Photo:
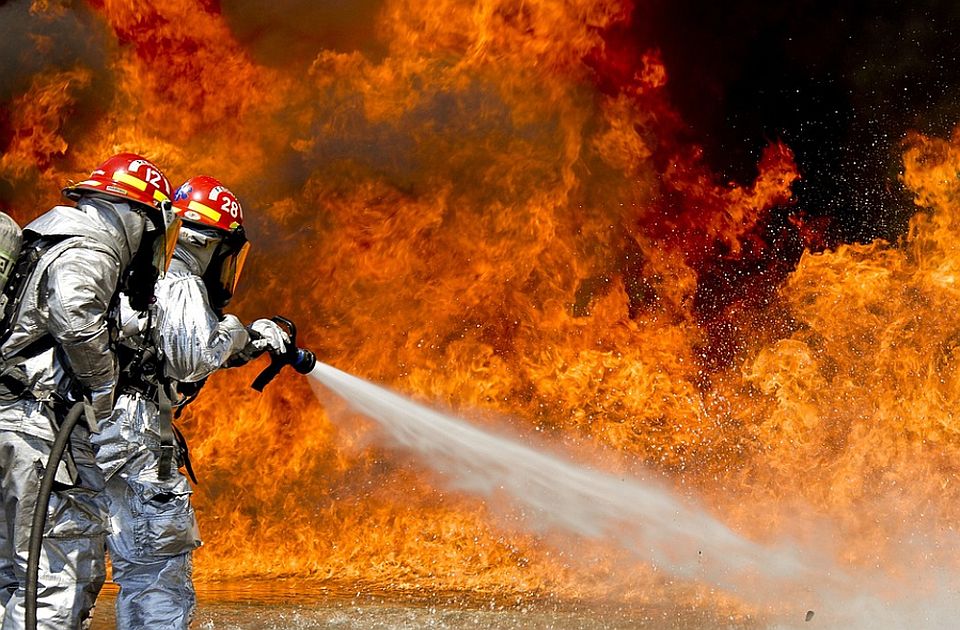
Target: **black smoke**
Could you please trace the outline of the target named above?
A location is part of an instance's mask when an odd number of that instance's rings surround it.
[[[703,0],[651,0],[636,9],[632,27],[635,38],[659,47],[670,76],[670,96],[715,169],[729,180],[750,181],[762,148],[771,140],[782,140],[795,152],[802,178],[794,187],[798,208],[808,215],[830,218],[829,242],[868,241],[878,237],[894,239],[903,234],[910,216],[917,210],[899,183],[901,142],[909,130],[948,136],[960,118],[960,3],[940,0],[919,0],[911,2],[869,3],[846,0],[800,0],[788,3],[731,0],[722,3]]]

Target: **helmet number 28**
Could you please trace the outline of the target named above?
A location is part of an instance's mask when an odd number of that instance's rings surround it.
[[[239,203],[234,199],[228,198],[230,197],[225,197],[223,201],[221,206],[221,210],[229,215],[234,218],[237,218],[239,211]]]

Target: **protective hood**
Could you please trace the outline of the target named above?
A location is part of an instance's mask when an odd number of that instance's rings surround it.
[[[57,206],[26,226],[24,230],[44,236],[85,236],[102,244],[116,253],[123,268],[128,265],[139,248],[146,220],[142,215],[132,210],[130,204],[84,194],[78,200],[76,207],[64,206]]]
[[[249,248],[242,226],[230,232],[202,227],[198,228],[186,222],[181,229],[174,257],[196,275],[202,278],[207,288],[211,305],[215,311],[220,311],[229,303],[235,292]]]
[[[222,239],[190,228],[188,223],[181,227],[174,255],[174,261],[180,261],[193,275],[202,276],[210,264]]]

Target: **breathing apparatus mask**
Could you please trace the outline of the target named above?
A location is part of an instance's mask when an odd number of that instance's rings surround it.
[[[235,293],[250,247],[242,226],[229,231],[188,222],[183,225],[181,241],[190,246],[202,269],[201,276],[208,293],[211,307],[219,313],[227,306]]]
[[[139,246],[125,272],[123,280],[123,291],[128,297],[131,307],[139,311],[145,311],[154,300],[154,286],[157,279],[163,276],[168,268],[175,249],[182,221],[174,212],[170,201],[162,201],[154,207],[132,205],[132,209],[144,217],[144,227]]]

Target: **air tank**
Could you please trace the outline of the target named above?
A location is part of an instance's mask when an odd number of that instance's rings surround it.
[[[8,298],[3,292],[14,268],[21,249],[22,239],[22,231],[19,225],[7,214],[0,212],[0,317],[2,317]]]

